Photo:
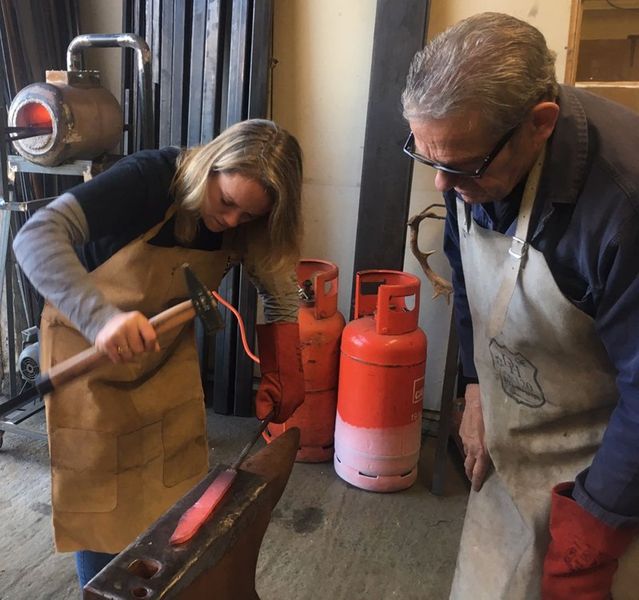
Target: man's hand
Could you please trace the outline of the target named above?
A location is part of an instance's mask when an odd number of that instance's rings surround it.
[[[160,349],[155,330],[146,317],[138,311],[131,311],[118,314],[111,318],[97,334],[94,346],[100,351],[108,355],[113,363],[119,363],[131,361],[138,354],[148,351],[156,351]]]
[[[465,394],[465,404],[459,432],[462,440],[465,454],[464,466],[467,477],[471,481],[472,489],[476,491],[480,490],[490,465],[490,458],[486,449],[484,440],[485,434],[480,395],[480,384],[467,384]]]

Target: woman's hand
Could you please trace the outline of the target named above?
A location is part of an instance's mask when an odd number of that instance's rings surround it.
[[[490,465],[490,458],[484,442],[485,431],[481,406],[480,389],[479,384],[467,384],[465,392],[465,404],[459,432],[466,456],[464,463],[465,472],[472,485],[472,489],[476,491],[480,490]]]
[[[143,314],[137,311],[132,311],[119,314],[111,318],[97,334],[94,346],[100,351],[108,355],[113,363],[120,363],[132,361],[136,355],[149,351],[159,351],[160,348],[154,328]]]

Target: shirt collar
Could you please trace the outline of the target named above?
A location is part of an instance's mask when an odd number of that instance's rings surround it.
[[[552,203],[565,203],[574,204],[583,185],[587,169],[589,143],[587,119],[582,105],[573,88],[565,86],[560,86],[558,102],[560,108],[559,115],[555,129],[547,144],[545,164],[543,173],[539,188],[539,197],[544,199],[544,203],[547,207]]]

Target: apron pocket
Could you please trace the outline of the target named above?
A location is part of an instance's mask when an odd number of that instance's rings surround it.
[[[109,433],[66,428],[57,428],[51,434],[52,503],[56,510],[64,512],[109,512],[115,509],[117,502],[117,438]]]
[[[184,403],[166,412],[162,422],[162,437],[164,449],[164,483],[167,487],[171,487],[199,474],[205,474],[208,466],[208,453],[206,441],[206,419],[203,401],[199,398]]]

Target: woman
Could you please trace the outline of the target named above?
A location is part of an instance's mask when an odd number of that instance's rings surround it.
[[[266,324],[257,327],[263,379],[255,401],[259,419],[274,411],[276,423],[286,420],[303,400],[303,379],[300,360],[294,268],[298,259],[301,230],[300,199],[302,164],[300,147],[294,137],[270,121],[256,119],[235,124],[207,145],[184,151],[174,148],[143,151],[125,158],[94,179],[72,189],[35,214],[20,231],[13,244],[17,260],[35,287],[48,300],[41,321],[41,359],[43,371],[93,344],[113,362],[51,393],[46,402],[52,474],[52,505],[56,550],[75,551],[80,584],[85,583],[204,476],[208,468],[204,404],[192,323],[159,339],[147,318],[188,297],[181,267],[186,262],[210,288],[216,288],[229,268],[241,261],[264,299]]]

